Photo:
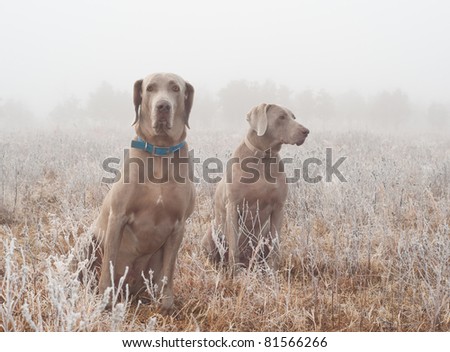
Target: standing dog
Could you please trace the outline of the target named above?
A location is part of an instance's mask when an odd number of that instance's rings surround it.
[[[117,284],[119,279],[127,272],[125,281],[132,295],[138,295],[145,287],[144,277],[153,279],[153,283],[162,289],[161,313],[167,314],[173,306],[173,277],[177,255],[182,239],[186,220],[193,211],[195,196],[194,186],[189,176],[190,168],[188,149],[185,139],[194,93],[193,86],[175,74],[158,73],[150,75],[134,83],[134,102],[136,114],[135,126],[136,136],[132,142],[129,158],[124,160],[124,168],[120,178],[113,186],[105,199],[95,226],[95,237],[99,245],[100,256],[98,262],[100,266],[99,290],[101,294],[109,287]],[[111,264],[113,269],[113,277],[111,277]]]
[[[240,266],[247,267],[253,263],[266,259],[270,267],[276,270],[278,266],[279,252],[278,238],[280,234],[283,215],[283,209],[288,190],[283,165],[278,154],[283,144],[291,144],[302,145],[310,131],[295,121],[295,117],[291,111],[283,107],[271,104],[261,104],[252,109],[247,115],[250,128],[245,138],[235,150],[232,161],[236,161],[226,171],[226,175],[218,185],[215,195],[215,217],[212,228],[204,237],[202,243],[204,248],[215,263],[227,258],[233,271]]]

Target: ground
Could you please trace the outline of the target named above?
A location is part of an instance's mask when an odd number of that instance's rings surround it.
[[[448,331],[450,327],[450,152],[449,137],[434,135],[393,136],[361,132],[313,132],[303,147],[284,147],[280,153],[295,160],[286,167],[288,171],[312,156],[323,161],[323,165],[308,167],[312,175],[325,175],[326,148],[332,148],[333,160],[346,157],[339,170],[347,181],[342,183],[334,176],[331,182],[306,183],[303,178],[290,186],[281,241],[282,260],[279,272],[274,274],[263,267],[253,268],[232,279],[224,268],[214,267],[203,254],[199,242],[211,223],[214,185],[198,182],[195,211],[188,221],[185,235],[178,259],[174,285],[175,309],[171,316],[163,317],[157,313],[158,291],[148,287],[148,300],[137,303],[118,297],[111,311],[104,311],[105,300],[95,293],[95,282],[87,270],[86,251],[90,238],[90,229],[109,186],[101,183],[103,159],[122,156],[131,134],[116,130],[81,131],[73,130],[30,131],[19,134],[1,132],[0,153],[0,331],[347,331]],[[200,160],[213,156],[225,161],[242,136],[190,131],[188,141]],[[201,176],[202,166],[196,164],[196,175]]]

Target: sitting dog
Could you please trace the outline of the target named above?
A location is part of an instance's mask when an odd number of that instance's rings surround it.
[[[107,288],[118,284],[118,280],[126,274],[125,281],[129,288],[130,294],[137,295],[146,288],[144,278],[150,279],[162,289],[161,310],[163,314],[169,313],[174,303],[173,290],[173,277],[177,255],[183,236],[186,220],[191,214],[194,208],[195,194],[194,186],[189,177],[188,147],[185,140],[194,93],[194,87],[175,74],[157,73],[135,82],[134,87],[134,101],[136,116],[134,124],[136,133],[128,159],[125,160],[120,179],[113,186],[106,197],[95,225],[95,237],[99,245],[99,254],[97,263],[100,267],[99,290],[103,294]],[[172,159],[185,160],[185,162],[171,163]],[[147,171],[153,175],[144,175]],[[111,278],[111,264],[113,275]]]
[[[310,131],[297,122],[292,112],[281,106],[270,104],[260,104],[252,109],[246,116],[250,126],[246,136],[234,152],[233,156],[236,162],[226,170],[226,176],[219,182],[215,194],[215,217],[212,227],[202,240],[202,245],[212,260],[217,263],[223,260],[227,260],[233,271],[239,267],[247,267],[253,263],[265,260],[272,269],[277,270],[279,258],[279,244],[278,239],[280,235],[283,216],[283,209],[288,189],[282,163],[279,156],[279,152],[283,144],[289,144],[302,145]]]

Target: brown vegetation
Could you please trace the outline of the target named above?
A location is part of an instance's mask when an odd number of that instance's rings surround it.
[[[340,170],[348,181],[311,184],[302,181],[290,187],[281,251],[283,258],[279,273],[273,274],[262,267],[253,268],[232,280],[227,272],[208,263],[200,247],[200,242],[211,220],[213,185],[202,183],[197,185],[198,198],[195,211],[188,222],[185,236],[178,260],[175,281],[175,313],[166,318],[157,314],[158,291],[149,286],[148,300],[138,303],[118,299],[111,311],[104,311],[104,299],[95,293],[92,277],[86,270],[85,252],[90,239],[90,229],[108,186],[100,184],[101,162],[106,156],[121,156],[120,147],[128,145],[128,138],[115,131],[115,138],[72,133],[26,134],[20,141],[6,136],[2,141],[0,219],[0,331],[102,331],[107,330],[136,331],[399,331],[448,331],[450,327],[450,229],[450,164],[448,139],[435,137],[396,138],[362,133],[313,134],[303,148],[283,148],[282,154],[300,160],[313,156],[324,159],[326,147],[333,147],[333,157],[348,156]],[[221,134],[196,134],[192,132],[190,145],[202,160],[213,154],[225,159],[239,137],[221,142]]]

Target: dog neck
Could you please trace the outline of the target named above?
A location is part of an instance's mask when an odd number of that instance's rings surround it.
[[[249,150],[253,153],[253,156],[262,157],[277,156],[281,148],[281,144],[277,144],[270,146],[270,145],[266,147],[260,137],[256,136],[256,135],[252,130],[244,137],[244,143]]]
[[[186,146],[186,142],[184,141],[180,142],[179,144],[166,147],[157,146],[147,142],[138,136],[136,139],[132,140],[131,145],[132,148],[140,149],[145,151],[149,153],[154,156],[170,156],[177,152]]]
[[[142,139],[146,142],[157,146],[164,147],[168,147],[176,145],[180,143],[185,140],[186,136],[186,129],[184,128],[182,133],[178,136],[171,136],[164,134],[157,135],[153,133],[147,128],[143,128],[140,124],[136,124],[136,135]]]

